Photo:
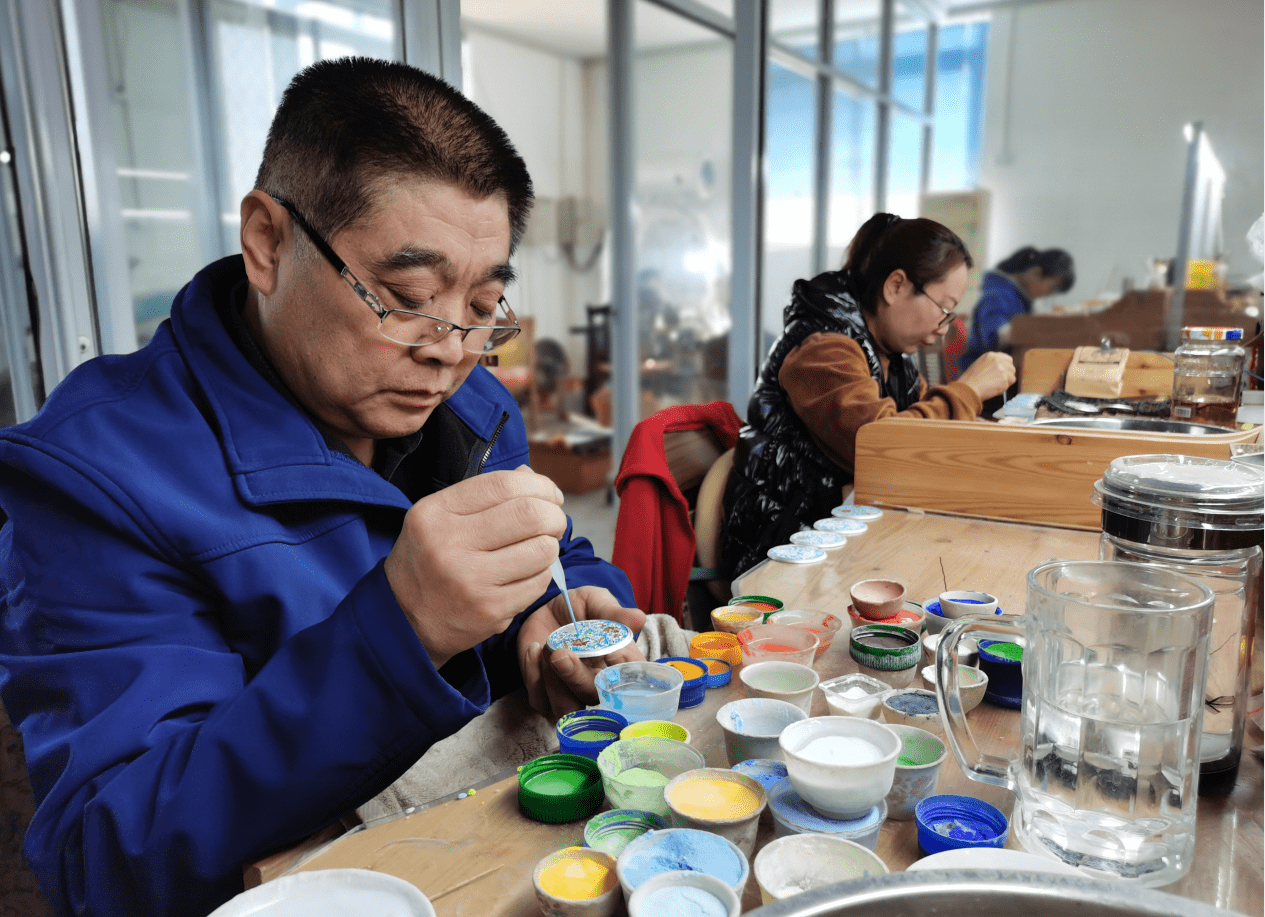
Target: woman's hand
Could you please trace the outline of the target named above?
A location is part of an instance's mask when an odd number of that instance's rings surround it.
[[[997,352],[989,352],[982,355],[967,368],[958,379],[975,391],[982,402],[1005,391],[1016,381],[1016,372],[1013,360],[1009,355]]]

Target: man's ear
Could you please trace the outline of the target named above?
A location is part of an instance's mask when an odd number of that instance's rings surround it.
[[[246,273],[251,286],[266,296],[272,295],[277,285],[281,251],[291,224],[283,208],[264,192],[253,190],[243,198],[241,205],[241,229],[240,238]]]

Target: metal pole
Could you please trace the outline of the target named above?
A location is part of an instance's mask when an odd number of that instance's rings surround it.
[[[728,387],[730,401],[743,412],[753,390],[758,358],[756,352],[761,324],[760,299],[762,168],[764,144],[765,41],[767,0],[735,3],[733,138],[733,205],[731,302],[730,307],[732,320],[728,361]]]
[[[610,125],[610,146],[609,153],[610,187],[609,195],[612,239],[611,334],[613,458],[618,463],[639,414],[640,388],[637,368],[639,343],[636,286],[635,151],[633,77],[635,41],[632,0],[607,0],[609,62],[608,66]]]
[[[876,120],[875,191],[875,210],[882,213],[886,208],[887,177],[890,142],[890,97],[892,80],[894,9],[894,0],[882,0],[878,85],[880,97],[877,105]]]
[[[1166,312],[1166,349],[1171,352],[1179,346],[1187,281],[1192,223],[1199,168],[1199,148],[1203,132],[1202,121],[1191,124],[1192,131],[1187,150],[1187,157],[1177,244],[1172,274],[1172,286]]]
[[[829,236],[830,175],[833,156],[832,116],[834,91],[832,80],[823,72],[817,76],[817,143],[815,161],[815,202],[812,267],[814,276],[826,270]],[[823,63],[832,63],[834,42],[834,0],[821,0],[819,27],[819,57]]]

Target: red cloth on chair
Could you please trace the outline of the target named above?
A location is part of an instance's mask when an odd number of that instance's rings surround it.
[[[663,437],[668,432],[709,428],[725,450],[734,447],[742,421],[730,403],[718,401],[703,405],[684,405],[663,409],[634,426],[614,483],[621,500],[617,517],[612,562],[626,574],[631,583],[638,607],[646,613],[669,614],[679,623],[695,555],[695,535],[690,519],[690,506],[668,469]]]

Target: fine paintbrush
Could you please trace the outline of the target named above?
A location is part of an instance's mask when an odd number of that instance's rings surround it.
[[[566,582],[565,572],[560,559],[554,561],[550,568],[554,582],[560,590],[565,602],[573,627],[578,635],[578,624],[575,617]]]

